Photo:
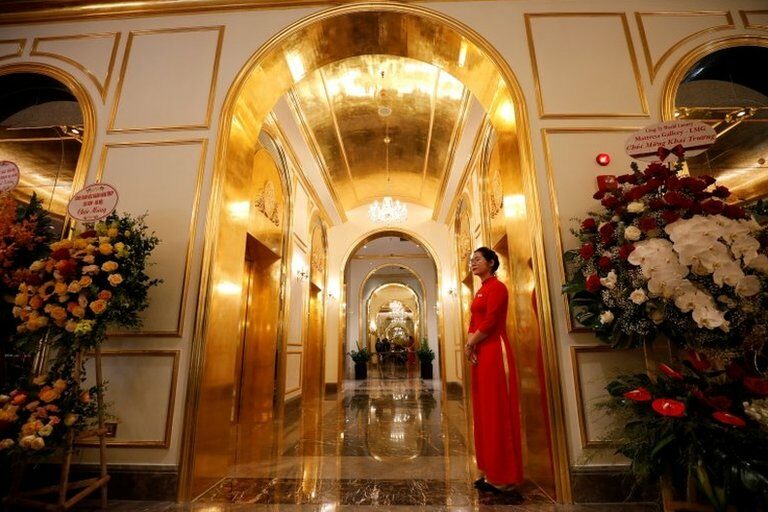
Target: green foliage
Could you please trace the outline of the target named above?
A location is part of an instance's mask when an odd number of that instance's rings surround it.
[[[428,363],[434,360],[435,354],[433,350],[429,346],[427,339],[423,338],[421,342],[415,352],[422,363]]]
[[[358,341],[356,343],[358,350],[353,350],[348,353],[352,359],[356,364],[361,363],[368,363],[372,357],[372,354],[367,347],[361,347]]]

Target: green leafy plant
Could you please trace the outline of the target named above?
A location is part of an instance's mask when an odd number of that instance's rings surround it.
[[[353,350],[349,352],[349,354],[353,361],[357,364],[364,363],[368,363],[372,357],[372,354],[367,347],[361,347],[358,341],[356,343],[358,350]]]
[[[434,360],[435,354],[433,350],[429,346],[427,339],[423,338],[421,342],[415,352],[422,363],[428,363]]]

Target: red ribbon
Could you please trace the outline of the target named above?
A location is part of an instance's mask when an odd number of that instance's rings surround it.
[[[657,149],[657,155],[662,162],[671,154],[675,155],[679,158],[683,158],[685,149],[682,145],[679,144],[670,150],[662,146]]]

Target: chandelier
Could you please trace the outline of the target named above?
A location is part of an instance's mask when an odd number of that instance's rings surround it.
[[[399,301],[394,300],[389,303],[390,312],[389,315],[392,323],[399,324],[405,324],[406,313],[404,305]]]
[[[370,220],[377,223],[386,224],[402,223],[407,220],[407,206],[399,200],[395,200],[390,196],[384,196],[381,202],[375,200],[368,209],[368,216]],[[384,140],[386,151],[385,163],[387,182],[387,192],[390,188],[389,163],[389,145],[391,140],[388,134],[388,121],[386,127],[386,134]],[[391,113],[391,109],[387,109],[381,108],[379,114],[385,117]]]

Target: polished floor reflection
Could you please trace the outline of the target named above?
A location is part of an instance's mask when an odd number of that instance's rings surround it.
[[[522,489],[526,499],[521,504],[507,495],[482,493],[473,488],[474,467],[467,441],[468,422],[464,402],[460,396],[443,397],[438,382],[421,380],[413,375],[402,375],[395,379],[374,370],[367,380],[346,382],[341,396],[325,398],[286,412],[285,421],[253,426],[240,432],[238,460],[230,475],[203,494],[191,505],[117,503],[110,509],[161,512],[196,510],[214,512],[257,510],[315,510],[324,511],[371,509],[397,510],[415,507],[428,510],[616,511],[615,505],[589,506],[557,506],[535,483],[527,482]],[[654,511],[656,507],[648,505],[622,506],[625,511]]]

